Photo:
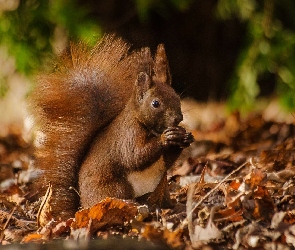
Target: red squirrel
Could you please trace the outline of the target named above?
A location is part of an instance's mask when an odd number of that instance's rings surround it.
[[[159,45],[153,59],[149,48],[129,52],[130,46],[120,38],[113,35],[107,35],[92,48],[82,44],[71,45],[70,52],[63,55],[53,72],[39,76],[37,84],[31,96],[33,111],[39,131],[36,141],[35,157],[34,166],[42,171],[42,175],[30,185],[31,190],[36,193],[36,197],[43,196],[50,182],[53,190],[51,204],[53,217],[65,219],[73,216],[79,205],[86,207],[92,206],[107,197],[115,197],[125,199],[134,199],[154,191],[166,178],[166,170],[172,166],[184,147],[188,146],[193,140],[192,135],[183,128],[178,125],[182,118],[179,96],[175,93],[171,86],[171,78],[168,63],[163,45]],[[170,200],[166,195],[158,201]],[[69,187],[77,188],[80,196]]]

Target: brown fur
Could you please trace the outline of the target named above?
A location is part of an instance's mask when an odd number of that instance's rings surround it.
[[[163,153],[165,143],[170,141],[163,136],[154,136],[164,131],[167,127],[177,125],[181,117],[179,99],[168,84],[170,83],[170,74],[163,45],[159,47],[154,62],[147,48],[128,54],[129,47],[124,41],[113,36],[105,36],[92,50],[81,44],[72,46],[69,54],[63,56],[56,71],[39,77],[37,85],[32,97],[33,108],[39,128],[43,135],[37,144],[35,156],[35,166],[44,171],[43,175],[31,185],[31,190],[38,193],[36,197],[44,195],[48,183],[52,183],[53,191],[53,199],[51,203],[54,217],[66,218],[72,216],[77,209],[79,202],[79,197],[74,191],[69,189],[70,186],[77,188],[79,174],[79,181],[82,206],[88,206],[97,202],[101,197],[112,196],[128,199],[134,197],[133,189],[125,178],[128,172],[137,170],[142,171],[158,160]],[[151,85],[144,84],[140,87],[134,83],[145,83],[146,78],[140,79],[144,74],[139,72],[145,72],[153,86],[155,96],[161,92],[161,97],[172,112],[165,113],[165,118],[146,113],[147,109],[138,103],[137,97],[144,94],[151,89]],[[187,136],[183,130],[177,138],[171,137],[179,144],[183,144]],[[130,99],[132,88],[134,92]],[[155,119],[162,122],[155,123]]]

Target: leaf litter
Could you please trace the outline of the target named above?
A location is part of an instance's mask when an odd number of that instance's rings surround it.
[[[55,248],[56,242],[65,249],[91,249],[92,244],[99,244],[100,249],[104,249],[113,244],[123,249],[295,249],[295,134],[294,123],[266,121],[261,114],[254,114],[242,119],[238,113],[234,113],[215,124],[211,124],[205,128],[197,127],[191,129],[196,141],[185,150],[173,168],[168,171],[168,183],[173,206],[168,209],[152,209],[145,205],[113,198],[108,198],[89,208],[82,209],[76,213],[75,217],[65,221],[56,221],[52,218],[49,204],[51,190],[49,186],[47,198],[30,204],[28,197],[35,194],[29,194],[25,185],[41,174],[29,167],[32,156],[32,143],[23,139],[22,130],[16,126],[0,128],[0,239],[3,249],[19,244],[25,246],[41,243],[49,249]]]

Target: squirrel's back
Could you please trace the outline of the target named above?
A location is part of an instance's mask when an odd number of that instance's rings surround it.
[[[71,45],[70,51],[61,57],[54,72],[39,76],[36,88],[31,96],[32,102],[32,109],[35,116],[38,129],[35,154],[35,166],[39,169],[43,170],[43,174],[31,185],[32,192],[38,192],[34,197],[39,197],[44,195],[50,181],[53,191],[51,203],[53,216],[65,218],[73,215],[79,204],[79,197],[70,187],[77,188],[78,168],[96,133],[108,124],[121,112],[130,96],[130,90],[134,83],[143,60],[141,57],[143,52],[128,53],[129,45],[121,39],[114,36],[106,36],[91,49],[83,44]]]

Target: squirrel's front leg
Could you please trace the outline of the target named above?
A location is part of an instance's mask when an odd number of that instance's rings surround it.
[[[140,170],[146,169],[147,165],[151,164],[157,160],[160,156],[164,154],[164,159],[166,154],[173,155],[169,161],[170,162],[172,158],[177,157],[181,153],[182,149],[189,146],[194,140],[194,139],[191,133],[186,131],[183,127],[176,126],[174,127],[170,127],[165,130],[160,136],[153,137],[147,144],[144,140],[144,144],[140,147],[136,147],[133,149],[133,153],[129,153],[134,157],[129,157],[121,158],[126,160],[124,166],[137,166]],[[171,164],[166,163],[166,168],[169,168]]]
[[[164,146],[163,159],[164,160],[166,169],[169,169],[174,164],[176,160],[179,156],[183,148],[188,147],[194,140],[194,139],[191,133],[186,131],[183,127],[178,126],[174,127],[169,127],[161,134],[160,139],[163,146]],[[154,192],[149,195],[147,202],[150,206],[171,207],[172,203],[170,199],[167,182],[167,173],[165,172],[160,182]]]

